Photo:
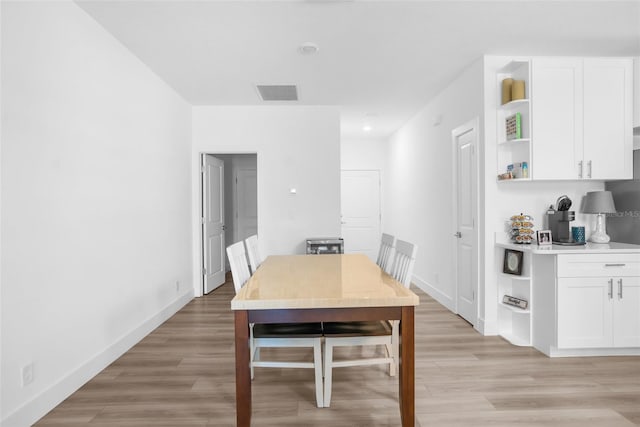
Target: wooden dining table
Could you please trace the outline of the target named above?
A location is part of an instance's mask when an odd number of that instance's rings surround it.
[[[269,256],[232,300],[231,305],[235,319],[236,397],[237,426],[243,427],[251,425],[251,387],[249,341],[249,323],[282,323],[336,321],[400,320],[399,367],[399,405],[402,427],[415,427],[414,342],[414,307],[419,304],[419,297],[383,271],[364,254],[334,254],[329,255],[307,255]]]

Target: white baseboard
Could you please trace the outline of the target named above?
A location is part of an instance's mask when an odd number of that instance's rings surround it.
[[[414,275],[412,279],[412,283],[437,301],[451,311],[455,313],[455,305],[453,299],[449,296],[443,293],[439,290],[420,278]]]
[[[193,291],[189,290],[156,314],[149,318],[137,327],[100,353],[76,369],[57,383],[42,392],[0,421],[0,427],[26,427],[32,425],[91,379],[177,312],[194,298]]]
[[[591,357],[614,356],[640,356],[640,348],[605,348],[583,349],[559,349],[552,345],[549,349],[537,349],[550,357]]]
[[[493,336],[498,335],[497,321],[487,321],[483,318],[479,318],[475,329],[483,335],[486,336]]]

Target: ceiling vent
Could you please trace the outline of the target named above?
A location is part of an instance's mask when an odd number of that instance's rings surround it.
[[[297,87],[294,85],[256,85],[258,92],[260,96],[263,101],[298,101]]]

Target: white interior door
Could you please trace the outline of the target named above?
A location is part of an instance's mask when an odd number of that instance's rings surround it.
[[[375,263],[380,241],[380,181],[379,170],[342,170],[341,175],[341,200],[342,222],[342,236],[344,240],[344,247],[345,253],[364,253]]]
[[[243,240],[252,235],[257,234],[257,173],[256,169],[238,168],[236,176],[236,216],[237,232],[236,236],[237,240]]]
[[[477,181],[478,183],[476,156],[477,136],[477,119],[456,129],[452,133],[455,149],[455,208],[456,228],[455,232],[456,240],[456,312],[474,326],[477,321],[477,286],[478,282],[477,229]]]
[[[224,162],[211,155],[204,155],[202,169],[202,192],[203,260],[203,280],[204,294],[208,293],[225,282],[225,247],[224,224]]]

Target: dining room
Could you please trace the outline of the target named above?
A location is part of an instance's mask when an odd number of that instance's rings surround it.
[[[550,359],[530,347],[516,347],[498,336],[495,235],[515,205],[544,210],[550,197],[560,191],[573,197],[604,186],[601,181],[495,183],[496,144],[490,133],[497,126],[486,96],[495,96],[495,64],[509,54],[640,56],[638,2],[562,1],[558,2],[332,1],[55,1],[41,2],[0,1],[1,58],[0,341],[0,425],[10,427],[37,425],[237,425],[236,311],[246,311],[248,326],[256,306],[232,307],[235,290],[231,274],[225,271],[218,289],[204,293],[202,222],[202,154],[256,156],[257,230],[264,257],[305,256],[305,238],[342,236],[342,171],[375,171],[378,177],[378,231],[369,250],[377,253],[383,231],[419,246],[408,289],[420,302],[414,306],[412,389],[415,425],[631,425],[640,423],[637,357]],[[251,396],[251,422],[255,425],[402,425],[400,378],[384,365],[338,366],[333,370],[330,406],[318,404],[313,370],[256,367],[253,381],[241,378]],[[472,325],[457,315],[454,209],[453,130],[475,119],[478,187],[474,295],[477,309]],[[257,86],[298,84],[298,100],[264,100]],[[336,361],[356,354],[386,359],[387,347],[334,346]],[[261,355],[313,359],[313,350],[265,348]],[[399,306],[380,315],[388,321],[403,320]],[[356,320],[376,320],[363,309]],[[326,321],[346,321],[343,313]],[[312,322],[325,321],[315,313]]]

